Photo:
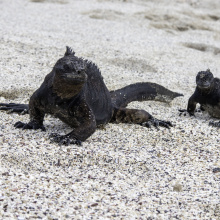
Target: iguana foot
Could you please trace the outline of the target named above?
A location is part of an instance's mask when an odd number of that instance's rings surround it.
[[[44,126],[42,125],[40,125],[34,122],[24,123],[19,121],[15,123],[14,126],[16,128],[28,129],[32,129],[36,130],[37,129],[42,129],[40,130],[44,131],[46,130]]]
[[[217,127],[220,128],[220,121],[217,122],[211,121],[209,122],[209,126]]]
[[[51,142],[55,142],[59,144],[60,145],[65,145],[67,146],[71,144],[82,145],[82,143],[79,139],[75,138],[71,138],[69,134],[65,135],[60,135],[56,133],[53,133],[49,135]]]
[[[195,118],[194,112],[188,112],[187,109],[178,109],[179,113],[180,111],[179,116],[183,116],[182,115],[184,116],[189,115],[190,116],[194,116]],[[196,111],[197,111],[197,110],[196,109]]]
[[[0,103],[0,110],[4,110],[8,112],[9,113],[14,113],[27,114],[29,113],[28,106],[27,104],[22,104],[10,103],[8,104],[4,103]]]
[[[140,124],[143,126],[150,128],[151,126],[152,125],[158,129],[159,130],[158,126],[159,128],[159,126],[164,127],[170,129],[170,127],[173,127],[172,123],[169,121],[167,121],[159,120],[155,118],[152,118],[150,119],[146,122]]]

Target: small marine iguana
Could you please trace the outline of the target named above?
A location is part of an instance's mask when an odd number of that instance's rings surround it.
[[[44,117],[47,113],[53,115],[74,129],[73,131],[65,135],[51,134],[52,140],[61,144],[81,144],[81,141],[85,141],[89,137],[95,132],[97,126],[105,125],[109,122],[122,123],[132,123],[139,124],[150,128],[150,124],[156,126],[162,126],[168,128],[172,126],[171,122],[156,119],[150,114],[143,110],[131,109],[125,108],[127,104],[133,101],[155,100],[165,102],[170,102],[175,98],[183,95],[171,91],[158,84],[148,82],[132,84],[121,89],[113,91],[108,90],[104,82],[99,69],[95,64],[82,58],[77,57],[70,47],[67,47],[64,57],[58,60],[51,71],[46,77],[40,88],[33,93],[28,104],[0,103],[0,110],[7,110],[12,112],[25,113],[30,113],[30,120],[28,123],[18,122],[13,125],[17,128],[28,129],[40,129],[45,130],[43,123]]]
[[[196,111],[196,106],[199,102],[200,106],[200,110],[203,111],[207,111],[210,115],[211,116],[215,118],[220,118],[220,79],[214,77],[210,71],[209,69],[207,70],[198,72],[197,76],[196,77],[196,83],[197,85],[195,91],[188,101],[188,105],[186,110],[184,109],[180,109],[179,111],[181,112],[180,115],[185,112],[189,112],[189,115],[193,116],[195,111]],[[220,122],[216,122],[210,121],[209,125],[217,127],[220,127]]]

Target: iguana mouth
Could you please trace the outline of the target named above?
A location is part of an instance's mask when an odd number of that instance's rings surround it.
[[[61,78],[73,79],[74,80],[84,81],[87,77],[88,76],[84,73],[82,74],[72,73],[66,73],[62,75]]]
[[[206,89],[210,88],[211,84],[209,83],[203,83],[205,84],[200,85],[202,84],[198,84],[197,86],[202,89]]]
[[[79,73],[75,73],[69,72],[71,73],[63,73],[59,75],[59,81],[65,83],[75,85],[73,84],[83,83],[87,80],[87,76],[85,72],[81,72],[79,75]]]
[[[196,84],[197,84],[198,87],[202,89],[206,89],[210,88],[213,82],[213,80],[198,80]]]

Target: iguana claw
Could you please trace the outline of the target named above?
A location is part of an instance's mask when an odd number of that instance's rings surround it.
[[[195,117],[194,113],[188,112],[187,109],[178,109],[179,113],[180,111],[179,116],[183,116],[181,115],[186,116],[188,114],[190,116],[194,116]]]
[[[53,133],[49,135],[51,142],[55,142],[59,144],[60,145],[65,145],[67,146],[71,144],[82,145],[82,142],[76,138],[70,138],[70,135],[60,135],[56,133]]]
[[[39,124],[32,122],[28,123],[24,123],[19,121],[15,123],[14,126],[16,128],[28,129],[32,129],[36,130],[37,129],[42,129],[40,130],[44,131],[46,130],[44,126],[43,125],[39,125]]]
[[[173,127],[172,123],[169,121],[158,120],[158,119],[152,117],[152,118],[148,120],[148,121],[141,124],[143,126],[150,128],[151,126],[152,125],[158,129],[159,131],[159,126],[164,127],[170,129],[170,127]]]
[[[220,121],[217,122],[211,121],[209,122],[209,126],[216,127],[220,128]]]

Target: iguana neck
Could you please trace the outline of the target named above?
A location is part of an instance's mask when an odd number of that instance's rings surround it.
[[[75,96],[80,93],[84,85],[84,82],[78,83],[77,81],[76,83],[72,82],[71,83],[61,82],[57,80],[55,80],[54,79],[52,88],[54,92],[54,93],[58,94],[56,95],[63,99],[69,99]]]
[[[206,95],[212,93],[213,92],[215,87],[213,86],[215,85],[212,85],[208,88],[200,88],[198,85],[197,88],[198,92],[202,95]]]

